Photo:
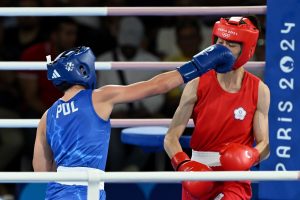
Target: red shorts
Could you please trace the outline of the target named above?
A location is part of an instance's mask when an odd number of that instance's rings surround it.
[[[218,182],[214,182],[214,186],[211,192],[205,196],[202,197],[201,200],[250,200],[252,196],[251,182],[249,181],[232,181],[222,182],[216,181]],[[183,188],[182,189],[182,200],[198,200],[197,198],[193,197]],[[213,167],[211,168],[215,171],[221,171],[221,169],[219,168]]]

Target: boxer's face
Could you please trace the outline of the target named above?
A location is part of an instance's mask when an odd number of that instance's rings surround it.
[[[230,49],[232,53],[235,57],[236,58],[240,55],[242,46],[241,45],[240,43],[228,41],[229,40],[225,40],[221,38],[218,38],[216,42],[216,44],[220,44],[225,46],[229,49]]]

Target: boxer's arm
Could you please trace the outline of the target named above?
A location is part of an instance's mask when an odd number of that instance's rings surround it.
[[[264,160],[264,159],[268,158],[269,154],[270,154],[269,145],[269,133],[268,116],[270,101],[270,91],[268,87],[261,80],[259,86],[258,98],[257,109],[254,115],[253,129],[256,142],[256,146],[255,147],[258,151],[260,155],[260,161]]]
[[[235,59],[230,50],[224,46],[216,44],[209,47],[194,56],[192,60],[177,68],[177,70],[160,74],[149,80],[136,83],[126,86],[106,86],[101,88],[96,91],[94,96],[100,96],[101,101],[109,101],[112,105],[120,103],[126,103],[142,99],[148,97],[156,95],[165,93],[176,87],[177,87],[185,82],[186,83],[202,75],[208,71],[213,69],[220,70],[224,73],[230,71],[234,63]],[[98,91],[102,91],[101,95],[97,95]]]
[[[198,84],[200,80],[200,78],[196,79],[195,79],[187,84],[183,92],[179,105],[176,110],[169,128],[164,140],[164,147],[166,152],[170,158],[174,158],[172,157],[177,153],[182,151],[181,144],[180,146],[179,139],[181,135],[182,135],[191,116],[193,111],[194,106],[197,100],[197,92]]]
[[[177,108],[169,128],[164,140],[164,148],[171,160],[171,164],[176,171],[194,172],[205,171],[211,171],[210,167],[198,162],[190,160],[187,154],[183,151],[179,141],[180,136],[182,135],[191,116],[193,111],[194,106],[197,100],[197,90],[200,79],[200,77],[188,83],[184,90],[178,107]],[[213,182],[209,181],[184,181],[183,186],[188,193],[192,196],[198,199],[206,195],[212,190],[213,186]]]
[[[164,73],[158,75],[151,79],[147,81],[138,82],[130,85],[125,86],[117,85],[108,85],[94,90],[93,92],[92,99],[94,107],[98,115],[105,120],[109,119],[111,113],[115,104],[122,103],[130,102],[141,99],[158,94],[164,93],[177,86],[184,83],[180,73],[176,70],[173,71]]]
[[[34,148],[34,152],[32,164],[33,164],[34,171],[38,172],[41,171],[56,171],[56,166],[53,157],[51,149],[47,142],[46,137],[46,111],[42,117],[38,125],[36,133],[36,138]]]
[[[181,74],[176,70],[171,71],[163,73],[156,76],[149,80],[139,82],[124,86],[116,85],[111,85],[105,86],[99,89],[95,90],[97,96],[97,91],[101,92],[100,98],[104,101],[109,101],[112,105],[120,103],[125,103],[134,101],[146,98],[152,96],[165,93],[174,88],[184,83]]]

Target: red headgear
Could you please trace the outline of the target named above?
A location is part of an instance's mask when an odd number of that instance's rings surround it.
[[[216,22],[213,28],[212,41],[213,45],[216,41],[216,37],[221,38],[225,40],[234,42],[241,43],[242,47],[241,53],[239,57],[237,59],[234,64],[233,69],[236,69],[240,67],[246,63],[253,56],[257,42],[259,34],[259,31],[252,23],[248,18],[238,17],[232,17],[228,19],[222,18]]]

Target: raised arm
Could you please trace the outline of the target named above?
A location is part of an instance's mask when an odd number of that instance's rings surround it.
[[[269,134],[268,115],[270,103],[270,92],[268,87],[261,81],[259,85],[258,101],[257,108],[257,109],[254,116],[254,121],[253,126],[255,139],[256,141],[256,145],[255,147],[258,151],[260,155],[260,161],[264,160],[264,159],[268,158],[269,154],[270,154],[269,145]]]
[[[209,47],[202,51],[198,54],[193,57],[193,59],[182,66],[173,71],[161,74],[147,81],[140,82],[126,86],[107,86],[102,88],[101,87],[102,91],[108,91],[107,94],[109,100],[111,104],[124,103],[142,99],[148,97],[168,92],[170,90],[184,83],[186,83],[200,76],[210,70],[214,69],[223,73],[230,71],[234,63],[235,59],[230,50],[224,46],[216,44]]]
[[[56,166],[53,157],[51,149],[47,142],[46,137],[46,111],[42,117],[38,125],[38,127],[36,133],[36,138],[34,148],[34,152],[32,164],[33,164],[34,171],[38,172],[43,171],[56,171]]]
[[[179,72],[176,70],[160,74],[147,81],[143,81],[124,86],[116,85],[111,85],[105,86],[100,89],[101,91],[106,93],[107,98],[112,104],[125,103],[134,101],[138,100],[155,95],[162,94],[182,84],[183,84],[183,80]]]
[[[193,111],[194,106],[197,100],[197,90],[199,81],[199,77],[198,79],[194,79],[194,80],[187,84],[183,92],[179,105],[176,110],[169,128],[164,140],[164,147],[169,157],[172,158],[177,153],[182,151],[181,144],[180,146],[179,139],[181,135],[182,135],[191,116]]]

